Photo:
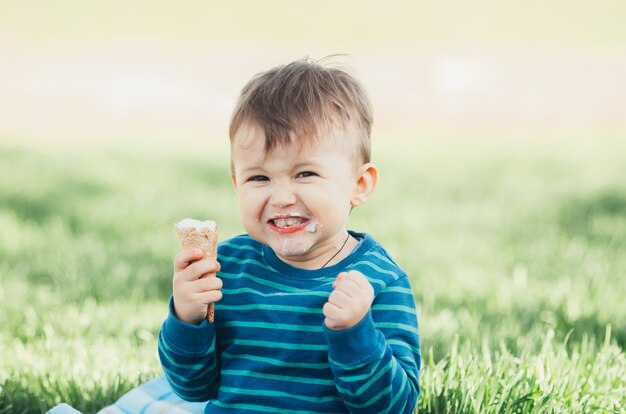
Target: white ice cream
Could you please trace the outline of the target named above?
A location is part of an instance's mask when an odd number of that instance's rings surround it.
[[[313,220],[311,220],[309,224],[305,227],[305,229],[307,232],[314,233],[319,223]]]
[[[180,229],[193,227],[196,231],[200,231],[203,229],[207,228],[215,232],[217,226],[216,222],[211,220],[207,220],[203,221],[198,220],[189,218],[184,218],[180,222],[176,224],[176,227]]]

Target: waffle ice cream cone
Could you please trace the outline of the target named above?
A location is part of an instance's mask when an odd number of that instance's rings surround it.
[[[190,249],[199,248],[204,251],[203,259],[210,258],[215,259],[217,250],[217,224],[212,220],[203,221],[192,219],[184,219],[175,225],[176,230],[181,244],[184,249]],[[207,319],[210,323],[214,323],[214,303],[208,304]]]

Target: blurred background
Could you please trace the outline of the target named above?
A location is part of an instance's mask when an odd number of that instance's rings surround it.
[[[503,2],[482,0],[469,2],[386,1],[320,1],[310,5],[287,1],[232,2],[198,1],[127,1],[85,2],[69,0],[50,1],[0,1],[0,140],[54,144],[68,141],[81,146],[107,142],[200,142],[225,139],[230,111],[243,84],[256,72],[306,56],[317,59],[334,54],[346,54],[330,60],[347,64],[368,89],[375,108],[375,140],[409,135],[423,139],[435,137],[496,137],[500,139],[562,137],[582,138],[600,130],[603,135],[623,136],[626,126],[626,4],[620,1],[553,1]]]
[[[156,340],[171,292],[171,259],[180,247],[171,225],[184,217],[211,218],[220,223],[220,240],[242,232],[228,170],[228,121],[241,87],[256,73],[306,56],[346,67],[366,86],[374,106],[373,159],[381,169],[380,185],[368,204],[352,213],[349,227],[369,232],[384,245],[411,278],[419,317],[423,354],[421,412],[622,412],[626,404],[626,284],[626,1],[496,1],[231,1],[18,1],[0,0],[0,350],[0,412],[42,412],[63,401],[85,412],[96,412],[139,384],[162,374],[156,353]]]

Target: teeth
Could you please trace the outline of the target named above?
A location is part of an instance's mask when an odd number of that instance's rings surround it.
[[[283,228],[287,228],[295,226],[302,224],[302,223],[306,220],[300,217],[289,217],[287,218],[278,218],[273,220],[275,225],[278,227]]]

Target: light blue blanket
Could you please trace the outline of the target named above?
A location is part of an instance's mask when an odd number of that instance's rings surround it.
[[[143,384],[133,389],[123,396],[114,404],[104,408],[97,413],[100,414],[155,414],[159,413],[176,414],[202,414],[206,403],[195,403],[185,402],[175,395],[164,376],[162,376]],[[48,414],[81,414],[77,410],[66,404],[60,404],[48,411]]]

